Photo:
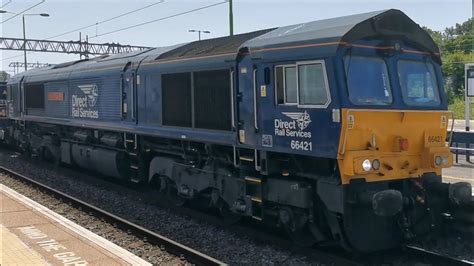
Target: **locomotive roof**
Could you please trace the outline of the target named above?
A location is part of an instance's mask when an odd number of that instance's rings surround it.
[[[214,55],[229,54],[235,56],[239,49],[242,44],[247,41],[255,38],[269,32],[273,31],[276,28],[268,29],[226,37],[224,37],[193,42],[182,46],[178,48],[162,54],[154,60],[171,60],[175,59]]]
[[[271,29],[262,30],[243,34],[163,47],[137,52],[107,56],[102,56],[88,60],[82,60],[64,63],[56,66],[33,70],[27,72],[29,82],[39,81],[45,78],[38,76],[48,75],[50,79],[66,78],[68,74],[75,71],[101,68],[121,70],[128,61],[136,63],[143,61],[148,63],[168,61],[176,61],[194,58],[204,59],[218,55],[223,57],[219,60],[235,60],[240,51],[248,51],[252,54],[258,54],[258,58],[265,58],[267,52],[283,49],[293,46],[299,47],[304,46],[329,44],[326,51],[330,54],[336,52],[340,45],[349,44],[355,41],[383,36],[384,39],[401,39],[410,40],[416,47],[433,54],[439,59],[439,49],[427,32],[402,12],[392,9],[321,20]],[[19,74],[10,81],[18,80],[24,74]]]
[[[439,54],[439,49],[428,33],[401,11],[399,10],[392,9],[327,19],[281,27],[244,43],[245,46],[254,52],[269,50],[273,48],[286,47],[293,45],[303,45],[307,44],[335,42],[341,44],[349,44],[355,41],[383,36],[384,39],[402,39],[409,40],[419,48],[433,54]],[[336,45],[334,49],[339,48]]]

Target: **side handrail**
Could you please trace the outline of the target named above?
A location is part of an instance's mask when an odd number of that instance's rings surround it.
[[[257,79],[256,75],[257,73],[257,69],[254,69],[253,72],[253,78],[254,96],[254,102],[253,100],[254,106],[254,126],[257,131],[259,128],[258,124],[257,107]]]
[[[340,154],[343,155],[345,153],[347,138],[348,132],[350,128],[349,129],[349,124],[346,122],[346,127],[344,133],[344,135],[343,146],[342,146]],[[347,118],[351,115],[349,114],[354,110],[350,109],[347,111],[346,118],[347,119],[341,119],[343,120],[341,121],[345,121],[349,120]]]
[[[234,77],[235,73],[234,71],[230,71],[230,79],[231,101],[231,126],[233,131],[236,127],[235,122],[235,106],[234,102],[235,100],[234,93],[235,95],[234,80],[235,82]]]
[[[454,113],[453,111],[449,111],[449,112],[451,115],[451,121],[452,119],[450,134],[449,133],[449,137],[448,144],[449,142],[449,146],[450,148],[452,144],[452,140],[454,132],[454,126],[455,120]]]

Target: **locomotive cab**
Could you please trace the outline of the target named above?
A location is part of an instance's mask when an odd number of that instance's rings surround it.
[[[453,165],[449,146],[448,121],[453,116],[447,109],[447,98],[443,88],[439,50],[428,34],[399,10],[389,10],[364,18],[354,16],[336,21],[330,20],[280,28],[248,43],[251,58],[260,61],[256,69],[257,120],[258,127],[253,133],[260,137],[262,149],[272,151],[266,154],[264,169],[268,175],[290,176],[293,182],[302,178],[313,179],[319,200],[312,202],[318,210],[308,216],[308,235],[313,235],[318,242],[326,240],[311,224],[318,224],[318,216],[326,216],[333,239],[339,239],[342,245],[351,250],[366,252],[394,247],[403,241],[428,232],[440,224],[440,215],[449,204],[459,204],[470,200],[471,188],[468,183],[443,184],[441,180],[442,169]],[[273,152],[293,154],[288,161]],[[270,69],[275,80],[269,79],[265,68]],[[272,156],[281,162],[277,165],[271,163]],[[277,38],[287,43],[275,45]],[[336,39],[331,35],[334,31],[340,34]],[[327,25],[333,26],[331,33],[326,30]],[[307,242],[300,234],[300,242]],[[280,220],[286,220],[286,212]]]
[[[375,46],[373,51],[365,51],[349,48],[343,56],[341,69],[345,77],[345,83],[342,92],[344,100],[342,111],[342,127],[338,155],[343,184],[348,184],[352,178],[363,175],[367,182],[397,179],[403,176],[416,177],[429,172],[441,175],[441,168],[452,166],[452,157],[446,144],[448,129],[448,121],[452,116],[447,110],[447,100],[443,88],[440,66],[429,54],[408,54],[402,51],[416,51],[409,47],[402,47],[400,42],[395,42],[395,46],[399,47],[399,51],[391,54],[378,52]]]
[[[440,64],[436,56],[409,46],[413,43],[393,40],[393,51],[389,52],[380,51],[380,46],[358,48],[352,47],[341,53],[340,69],[344,76],[345,83],[341,90],[343,101],[341,112],[341,131],[338,154],[338,163],[341,180],[345,193],[344,216],[346,235],[354,245],[362,249],[369,247],[368,241],[388,247],[395,241],[421,235],[440,225],[440,212],[450,203],[470,202],[471,187],[465,183],[449,185],[441,183],[442,169],[452,165],[452,156],[448,145],[449,139],[448,121],[452,114],[447,111],[447,100],[443,88]]]

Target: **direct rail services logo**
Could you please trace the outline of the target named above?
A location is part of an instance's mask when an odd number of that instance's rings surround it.
[[[72,94],[72,117],[99,119],[99,112],[96,107],[97,101],[98,101],[99,91],[98,87],[95,83],[90,85],[79,85],[78,87],[82,93],[82,95]]]
[[[304,130],[309,126],[312,121],[310,115],[306,112],[283,112],[282,114],[291,119],[291,121],[285,121],[281,119],[274,119],[275,127],[275,135],[279,136],[294,137],[307,138],[311,138],[311,132]]]

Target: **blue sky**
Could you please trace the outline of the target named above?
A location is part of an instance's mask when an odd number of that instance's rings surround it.
[[[234,0],[234,13],[235,33],[241,33],[266,28],[293,24],[327,18],[392,8],[400,9],[418,23],[436,30],[440,30],[466,20],[472,16],[472,0],[345,0]],[[224,0],[165,0],[163,3],[124,17],[83,30],[82,34],[90,36],[90,42],[117,42],[127,44],[149,46],[164,46],[196,40],[198,34],[188,33],[188,29],[200,29],[212,31],[202,37],[210,38],[228,35],[228,5],[224,4],[182,16],[103,36],[95,37],[96,33],[101,34],[132,25],[152,20],[223,1]],[[74,29],[89,25],[159,1],[127,0],[48,0],[27,13],[50,13],[48,18],[33,16],[26,17],[27,38],[44,39]],[[79,55],[71,55],[44,53],[28,53],[28,62],[57,63],[78,59]],[[22,29],[21,16],[0,24],[3,37],[22,37]],[[1,69],[10,71],[8,64],[13,61],[23,61],[22,52],[1,51]],[[3,9],[12,12],[19,12],[41,1],[39,0],[13,0]],[[58,38],[58,40],[78,40],[80,34],[76,32]],[[2,21],[9,18],[12,14],[2,14]],[[3,4],[9,0],[2,0]],[[14,56],[19,57],[7,59]]]

